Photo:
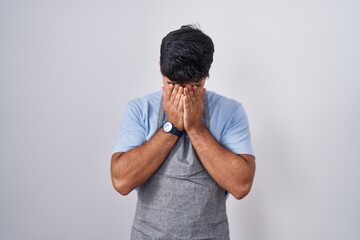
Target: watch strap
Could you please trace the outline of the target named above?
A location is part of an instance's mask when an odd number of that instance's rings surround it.
[[[171,133],[179,137],[181,136],[183,131],[181,131],[178,129],[173,125],[173,126],[170,132]]]

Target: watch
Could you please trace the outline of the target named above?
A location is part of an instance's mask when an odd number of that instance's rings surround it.
[[[178,130],[171,122],[167,121],[163,124],[163,128],[164,132],[169,133],[171,133],[179,137],[180,137],[183,131]]]

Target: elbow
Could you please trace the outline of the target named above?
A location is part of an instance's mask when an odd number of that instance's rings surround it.
[[[124,196],[128,195],[133,189],[130,185],[126,178],[121,176],[119,176],[112,171],[111,172],[111,178],[112,184],[115,190],[119,193]]]
[[[241,187],[239,187],[232,192],[230,193],[238,200],[240,200],[247,196],[250,192],[251,191],[252,183],[248,183],[246,184],[242,184]]]
[[[119,193],[124,196],[128,195],[133,189],[127,184],[125,180],[121,180],[113,178],[112,179],[112,184],[115,190]]]
[[[255,158],[252,156],[242,156],[246,161],[249,165],[248,172],[243,175],[244,176],[239,178],[235,181],[236,183],[232,186],[234,187],[233,192],[229,192],[238,200],[240,200],[247,196],[250,193],[254,179],[255,171]]]
[[[117,170],[118,167],[116,167],[123,153],[116,153],[112,156],[111,161],[111,165],[110,169],[112,184],[115,190],[119,193],[124,196],[128,195],[133,189],[130,185],[129,182],[126,177],[121,175]]]

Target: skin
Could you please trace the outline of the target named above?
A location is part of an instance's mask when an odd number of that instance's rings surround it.
[[[237,199],[241,199],[249,193],[254,179],[255,169],[255,159],[252,155],[242,154],[236,154],[222,147],[203,124],[202,119],[204,109],[205,79],[200,82],[183,85],[175,84],[163,75],[163,87],[164,109],[168,121],[172,122],[176,128],[186,131],[197,154],[204,167],[216,182],[225,190],[230,193]],[[166,133],[160,128],[149,141],[142,145],[124,153],[114,153],[111,160],[111,173],[113,186],[121,195],[126,195],[150,178],[163,162],[176,142],[178,137],[172,134]]]

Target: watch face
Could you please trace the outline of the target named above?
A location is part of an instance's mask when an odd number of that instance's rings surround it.
[[[170,122],[165,122],[163,126],[163,130],[166,132],[170,132],[172,128],[172,123]]]

